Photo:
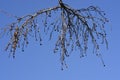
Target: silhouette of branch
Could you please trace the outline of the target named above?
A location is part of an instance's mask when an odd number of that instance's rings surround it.
[[[21,47],[23,52],[24,50],[24,46],[29,44],[28,36],[29,38],[32,34],[33,36],[31,37],[35,37],[36,41],[39,40],[41,46],[42,43],[40,42],[42,41],[40,27],[36,24],[38,24],[37,19],[40,15],[43,15],[45,17],[43,21],[44,28],[50,31],[50,39],[52,39],[52,35],[54,31],[55,32],[59,33],[55,46],[54,51],[54,53],[59,52],[60,52],[61,58],[60,56],[61,63],[64,67],[64,64],[67,68],[67,66],[65,62],[65,58],[69,56],[73,50],[75,50],[77,47],[80,51],[80,57],[83,57],[87,55],[86,52],[89,47],[88,46],[88,41],[92,40],[91,41],[93,45],[93,52],[96,53],[96,56],[100,56],[101,55],[99,52],[100,44],[106,44],[107,48],[108,47],[108,43],[106,37],[106,32],[104,26],[106,22],[108,22],[107,18],[105,17],[105,13],[100,8],[92,6],[87,7],[89,8],[75,9],[72,8],[68,5],[63,3],[62,0],[59,0],[59,5],[51,8],[43,9],[38,11],[33,14],[31,14],[17,18],[16,22],[11,23],[9,26],[3,29],[5,33],[8,32],[9,32],[11,37],[9,41],[5,50],[9,50],[13,57],[15,57],[15,53],[17,48]],[[53,22],[49,22],[48,19],[46,18],[51,17],[56,13],[54,13],[55,11],[59,14],[60,12],[60,15],[57,16],[61,17]],[[50,23],[51,26],[48,26],[48,23]],[[52,29],[49,29],[50,28]]]

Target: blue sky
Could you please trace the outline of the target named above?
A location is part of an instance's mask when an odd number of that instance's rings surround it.
[[[32,38],[31,42],[27,48],[26,48],[24,53],[18,50],[16,54],[16,59],[8,58],[8,52],[7,54],[4,50],[6,40],[0,39],[0,80],[50,80],[120,80],[120,75],[119,77],[120,71],[120,62],[119,64],[120,57],[119,59],[120,53],[119,48],[120,44],[119,39],[120,41],[119,33],[120,35],[120,31],[119,25],[120,27],[119,21],[120,15],[119,5],[120,7],[120,1],[118,0],[75,0],[65,0],[63,1],[67,3],[70,5],[75,8],[80,8],[87,7],[91,5],[99,6],[103,10],[107,13],[107,17],[109,18],[110,22],[106,25],[108,34],[107,36],[109,43],[109,49],[107,50],[103,49],[105,48],[104,45],[101,51],[103,54],[103,58],[106,65],[106,67],[103,67],[100,59],[90,52],[88,52],[89,54],[87,57],[83,58],[79,58],[79,51],[75,51],[68,59],[67,57],[68,69],[61,70],[61,66],[59,58],[59,54],[53,54],[54,43],[53,45],[54,40],[50,41],[46,40],[43,42],[44,46],[39,46],[38,42],[35,42]],[[44,0],[40,1],[36,0],[0,0],[0,10],[4,10],[14,15],[21,16],[31,13],[33,13],[38,10],[45,8],[54,6],[57,4],[57,0]],[[0,14],[0,26],[2,26],[11,22],[15,20],[14,19],[5,15],[1,13]],[[44,38],[47,39],[47,36]]]

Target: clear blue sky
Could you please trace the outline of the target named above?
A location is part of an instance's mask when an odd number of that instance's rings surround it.
[[[16,57],[15,59],[9,58],[8,57],[8,53],[4,52],[4,48],[5,46],[6,40],[1,39],[0,42],[0,80],[120,80],[120,62],[119,64],[120,56],[120,40],[120,35],[119,37],[120,31],[120,26],[119,22],[120,14],[120,8],[119,10],[120,5],[120,1],[118,0],[62,0],[65,2],[72,6],[72,7],[77,8],[87,7],[91,5],[95,5],[100,7],[107,13],[107,17],[110,19],[110,23],[106,24],[108,34],[107,36],[109,43],[109,49],[107,50],[103,49],[105,48],[104,46],[102,50],[101,51],[103,54],[104,61],[107,67],[103,67],[101,63],[100,59],[90,52],[87,52],[90,54],[86,57],[81,59],[79,57],[79,51],[74,52],[68,59],[67,57],[67,62],[69,67],[68,69],[64,69],[64,71],[61,71],[61,65],[59,59],[59,54],[53,54],[52,49],[53,51],[54,45],[55,44],[52,44],[54,40],[51,41],[45,40],[43,46],[39,46],[39,44],[33,40],[31,40],[31,42],[27,48],[26,48],[24,53],[20,52],[22,51],[17,51]],[[57,4],[57,0],[0,0],[0,9],[8,12],[15,15],[20,16],[35,12],[36,11],[40,9],[49,7],[54,6]],[[0,26],[7,24],[15,20],[1,13],[0,14]],[[112,31],[111,29],[112,26]]]

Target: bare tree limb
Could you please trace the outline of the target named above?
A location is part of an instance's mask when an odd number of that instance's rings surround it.
[[[93,45],[93,52],[97,55],[95,56],[100,56],[101,54],[99,53],[100,45],[101,44],[105,44],[108,48],[108,43],[106,37],[106,32],[104,26],[106,22],[108,22],[107,17],[106,19],[105,14],[100,8],[92,6],[88,7],[89,8],[75,9],[72,8],[68,5],[63,3],[62,0],[57,0],[59,1],[59,5],[54,7],[49,8],[40,10],[36,12],[33,14],[26,15],[19,18],[17,18],[16,22],[14,22],[9,25],[6,28],[2,29],[6,34],[6,32],[11,33],[10,37],[11,37],[9,41],[5,50],[9,50],[13,57],[15,57],[15,53],[17,48],[21,47],[23,52],[24,50],[24,46],[29,44],[28,36],[29,37],[31,36],[29,35],[34,35],[35,39],[40,41],[40,46],[42,41],[40,28],[37,24],[37,21],[36,21],[39,16],[44,15],[45,17],[43,24],[45,29],[47,28],[49,30],[50,34],[50,40],[52,37],[53,32],[55,32],[59,33],[58,38],[55,45],[54,52],[54,53],[59,52],[60,52],[60,58],[62,66],[67,66],[65,62],[65,58],[68,57],[75,48],[79,48],[77,49],[80,50],[80,57],[83,57],[87,55],[86,51],[87,51],[89,47],[88,46],[89,43],[87,42],[91,41]],[[51,17],[56,13],[54,13],[55,11],[59,14],[60,12],[60,15],[57,16],[61,17],[53,22],[49,22],[48,19],[46,18]],[[50,23],[51,26],[48,26],[48,23]],[[94,15],[95,14],[97,15]]]

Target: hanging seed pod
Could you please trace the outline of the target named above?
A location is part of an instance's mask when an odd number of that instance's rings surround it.
[[[14,37],[17,37],[18,36],[18,32],[16,32],[18,31],[14,32]]]

